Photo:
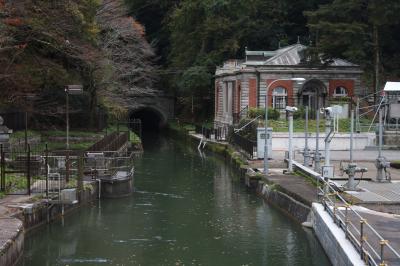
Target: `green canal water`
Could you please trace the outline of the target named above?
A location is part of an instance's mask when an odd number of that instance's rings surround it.
[[[60,265],[250,265],[330,265],[324,252],[312,232],[304,228],[281,212],[270,206],[241,185],[235,172],[223,159],[211,154],[200,155],[197,149],[186,143],[168,138],[159,137],[146,144],[144,155],[136,160],[135,185],[137,190],[131,198],[104,200],[81,208],[66,217],[33,231],[26,238],[24,255],[19,265],[29,266]]]

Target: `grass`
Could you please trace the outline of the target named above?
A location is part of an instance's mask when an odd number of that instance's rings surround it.
[[[273,132],[288,132],[288,121],[284,120],[268,120],[268,126],[273,128]],[[346,133],[350,132],[351,123],[350,119],[339,119],[339,132]],[[299,120],[297,119],[293,121],[293,132],[305,132],[305,120]],[[316,120],[308,120],[308,132],[316,132],[317,127]],[[325,120],[321,118],[319,126],[320,132],[324,132],[325,128]],[[359,122],[362,124],[369,124],[372,122],[369,120],[363,120]],[[361,131],[367,132],[368,127],[363,127]],[[260,121],[258,126],[263,126],[265,121]]]
[[[26,138],[25,137],[25,131],[23,130],[21,131],[16,131],[11,134],[10,137],[11,140],[22,139]],[[39,132],[31,130],[28,130],[27,132],[27,136],[30,137],[37,137],[41,135]]]
[[[141,143],[141,139],[140,138],[136,133],[132,131],[125,125],[120,125],[118,128],[117,125],[110,125],[106,128],[106,132],[109,133],[118,131],[118,129],[123,132],[125,131],[129,131],[129,138],[132,144],[139,144]]]
[[[103,135],[103,132],[84,131],[76,130],[74,130],[69,132],[69,136],[72,137],[94,137]],[[41,132],[42,136],[47,137],[66,137],[66,132],[62,130],[50,130],[52,131],[47,131]]]
[[[391,167],[396,169],[400,169],[400,160],[396,160],[391,162]]]
[[[44,149],[47,142],[48,150],[62,150],[66,148],[66,144],[65,141],[58,141],[50,139],[53,137],[60,137],[65,138],[67,133],[63,130],[56,130],[44,131],[42,132],[38,131],[28,130],[28,136],[41,136],[41,143],[34,148],[39,149]],[[97,132],[93,131],[73,130],[69,132],[69,137],[79,137],[83,138],[88,137],[99,140],[107,133],[116,132],[118,129],[116,125],[111,125],[103,131]],[[92,141],[88,140],[84,140],[86,141],[70,142],[70,149],[75,150],[85,150],[94,144],[95,140]],[[129,130],[127,126],[120,126],[119,129],[121,131],[129,131],[129,138],[132,144],[140,144],[141,140],[139,136],[133,132]],[[11,133],[10,139],[23,139],[25,135],[25,131],[19,131]]]
[[[168,125],[171,129],[178,131],[194,131],[195,129],[195,125],[187,123],[179,123],[175,121],[170,121]]]
[[[26,189],[27,187],[27,178],[25,175],[13,174],[6,174],[5,177],[6,177],[5,180],[6,190],[8,193]],[[5,169],[8,171],[11,169]],[[33,177],[32,180],[33,182]]]

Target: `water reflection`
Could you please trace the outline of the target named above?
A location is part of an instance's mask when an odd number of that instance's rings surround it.
[[[163,138],[147,143],[146,152],[136,163],[136,181],[137,191],[131,198],[107,200],[85,207],[67,217],[64,222],[57,221],[32,233],[26,240],[26,253],[20,265],[192,265],[329,265],[327,259],[314,236],[282,213],[270,207],[239,184],[235,172],[219,158],[210,154],[201,159],[196,148],[186,143]]]

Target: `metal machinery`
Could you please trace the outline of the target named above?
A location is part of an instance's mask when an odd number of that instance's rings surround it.
[[[378,156],[375,162],[375,165],[377,169],[377,173],[376,180],[378,182],[390,182],[391,180],[390,172],[388,170],[390,167],[390,162],[382,155],[383,135],[383,110],[382,105],[380,109],[379,107],[379,123],[378,128],[379,126],[379,133]]]
[[[330,165],[330,144],[334,136],[333,115],[333,108],[331,107],[321,108],[321,114],[322,112],[325,116],[325,140],[324,138],[325,146],[325,162],[322,170],[322,174],[325,179],[328,179],[333,177],[333,166]]]
[[[356,190],[355,175],[358,173],[363,173],[369,171],[365,168],[358,167],[356,163],[354,163],[353,158],[353,143],[354,123],[354,111],[351,111],[351,124],[350,145],[350,162],[345,169],[341,167],[341,171],[342,171],[348,175],[348,181],[346,185],[347,190]]]

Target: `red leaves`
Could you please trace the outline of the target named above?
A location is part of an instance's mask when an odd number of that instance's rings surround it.
[[[138,22],[139,21],[134,20],[133,22],[133,26],[136,31],[143,37],[145,36],[145,29],[143,25]]]
[[[4,23],[8,25],[18,27],[16,26],[20,26],[24,23],[23,22],[21,18],[5,18],[4,21]]]
[[[15,48],[20,49],[25,49],[26,48],[28,44],[26,43],[22,44],[20,44],[15,46]]]

